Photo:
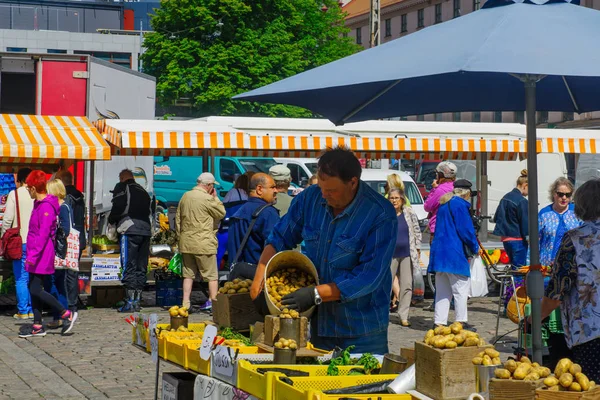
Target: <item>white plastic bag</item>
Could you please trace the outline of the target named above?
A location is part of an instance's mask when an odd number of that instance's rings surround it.
[[[486,268],[479,255],[472,258],[470,268],[471,275],[470,279],[471,283],[470,290],[470,297],[485,297],[488,293],[488,284],[487,279]]]

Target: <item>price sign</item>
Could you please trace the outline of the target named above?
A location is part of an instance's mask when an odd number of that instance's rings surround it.
[[[151,314],[149,318],[149,330],[151,353],[153,362],[158,363],[158,339],[156,335],[156,330],[158,319],[157,314]]]
[[[206,361],[210,359],[212,347],[213,346],[214,340],[217,335],[217,329],[214,325],[209,325],[205,328],[200,349],[200,358]]]
[[[234,367],[230,353],[230,348],[225,346],[218,346],[213,354],[213,362],[212,366],[214,367],[216,373],[225,376],[231,377],[234,371]]]

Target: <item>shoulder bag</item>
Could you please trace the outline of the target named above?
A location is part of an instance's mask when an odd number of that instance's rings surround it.
[[[7,229],[5,233],[2,237],[0,244],[0,250],[2,255],[5,260],[20,260],[22,257],[22,239],[20,233],[20,214],[18,194],[18,189],[15,189],[16,212],[17,216],[17,226],[12,228]]]
[[[57,219],[57,227],[55,235],[55,253],[56,257],[64,260],[66,257],[68,244],[67,241],[67,237],[66,233],[62,227],[60,223],[60,210]],[[68,204],[67,207],[68,210]]]
[[[253,279],[256,271],[257,265],[245,262],[237,262],[240,257],[258,217],[263,210],[273,204],[269,203],[256,209],[252,215],[252,220],[244,237],[238,249],[231,265],[229,279],[231,281],[236,278]]]

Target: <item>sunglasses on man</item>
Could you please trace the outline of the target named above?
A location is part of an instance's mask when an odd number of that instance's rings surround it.
[[[565,197],[567,198],[571,198],[572,194],[572,192],[559,192],[557,191],[556,193],[559,198]]]

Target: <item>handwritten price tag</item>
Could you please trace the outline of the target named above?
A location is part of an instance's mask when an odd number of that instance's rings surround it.
[[[233,376],[234,368],[231,357],[230,353],[230,348],[225,346],[218,346],[213,354],[213,366],[216,373],[221,375],[230,377]]]
[[[150,341],[151,353],[153,362],[158,363],[158,339],[156,335],[156,330],[158,319],[157,314],[151,314],[149,318],[149,331]]]
[[[217,329],[214,325],[209,325],[205,328],[200,349],[200,358],[206,361],[210,359],[212,347],[214,342],[214,340],[217,335]]]

